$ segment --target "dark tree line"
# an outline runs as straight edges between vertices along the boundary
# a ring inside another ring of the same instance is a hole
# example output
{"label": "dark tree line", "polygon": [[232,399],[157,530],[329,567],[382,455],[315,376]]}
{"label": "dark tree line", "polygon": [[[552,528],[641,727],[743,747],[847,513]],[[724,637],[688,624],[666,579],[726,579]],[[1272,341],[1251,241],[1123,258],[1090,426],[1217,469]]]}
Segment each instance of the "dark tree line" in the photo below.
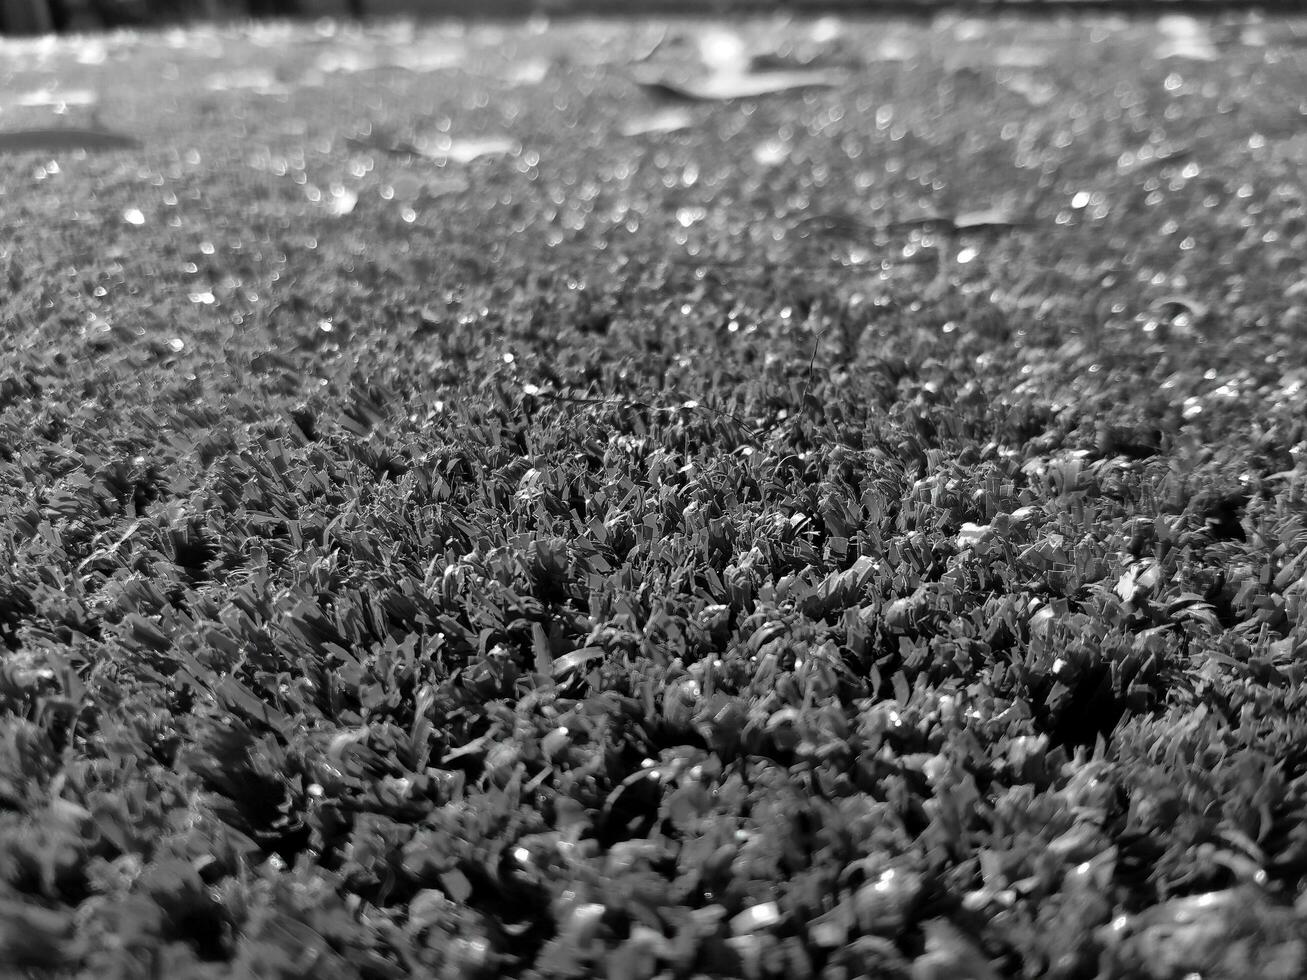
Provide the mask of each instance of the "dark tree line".
{"label": "dark tree line", "polygon": [[[0,0],[0,33],[30,34],[50,31],[63,32],[73,28],[86,26],[86,21],[107,28],[178,22],[210,16],[217,13],[243,15],[254,17],[292,17],[312,13],[312,3],[306,5],[300,0],[156,0]],[[344,0],[348,16],[359,18],[366,14],[366,0]]]}

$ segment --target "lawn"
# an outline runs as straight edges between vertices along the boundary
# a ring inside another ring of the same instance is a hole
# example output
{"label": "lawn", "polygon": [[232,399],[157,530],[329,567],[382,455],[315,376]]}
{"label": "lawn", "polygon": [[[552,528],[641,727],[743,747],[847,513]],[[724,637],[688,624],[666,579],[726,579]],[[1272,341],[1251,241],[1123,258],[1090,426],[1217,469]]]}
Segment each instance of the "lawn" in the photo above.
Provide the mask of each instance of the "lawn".
{"label": "lawn", "polygon": [[545,21],[487,26],[282,24],[0,42],[0,974],[20,978],[769,978],[1300,978],[1307,974],[1307,272],[1307,20],[943,17],[925,20]]}

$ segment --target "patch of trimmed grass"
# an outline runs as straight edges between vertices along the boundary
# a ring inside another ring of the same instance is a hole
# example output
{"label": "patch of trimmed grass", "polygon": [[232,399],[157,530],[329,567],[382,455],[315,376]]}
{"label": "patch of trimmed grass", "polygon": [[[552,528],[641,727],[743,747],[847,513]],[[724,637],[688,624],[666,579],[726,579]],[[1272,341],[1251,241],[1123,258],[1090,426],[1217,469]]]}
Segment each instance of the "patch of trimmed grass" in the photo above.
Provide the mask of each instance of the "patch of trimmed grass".
{"label": "patch of trimmed grass", "polygon": [[139,148],[12,152],[0,157],[0,643],[0,963],[16,976],[314,977],[1301,976],[1304,972],[1304,494],[1301,53],[1295,21],[1213,24],[940,20],[935,23],[753,21],[735,27],[754,71],[819,71],[831,85],[665,110],[655,80],[694,78],[706,24],[638,22],[484,27],[269,27],[3,44],[0,132],[87,125],[140,140]]}

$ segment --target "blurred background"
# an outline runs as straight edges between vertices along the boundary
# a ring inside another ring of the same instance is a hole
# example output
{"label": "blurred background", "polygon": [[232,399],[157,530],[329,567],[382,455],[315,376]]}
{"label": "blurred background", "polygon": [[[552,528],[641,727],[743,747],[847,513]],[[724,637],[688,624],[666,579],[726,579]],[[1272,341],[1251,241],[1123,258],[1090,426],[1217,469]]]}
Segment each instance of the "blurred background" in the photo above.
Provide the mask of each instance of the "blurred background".
{"label": "blurred background", "polygon": [[54,32],[92,31],[131,26],[169,25],[191,21],[253,17],[349,17],[409,15],[426,16],[507,16],[580,11],[615,13],[656,13],[662,11],[691,11],[716,12],[744,7],[755,9],[801,8],[807,6],[855,8],[868,5],[865,0],[842,3],[779,2],[775,0],[752,0],[743,4],[733,0],[515,0],[0,0],[0,34],[40,34]]}
{"label": "blurred background", "polygon": [[[367,0],[0,0],[0,32],[19,34],[98,30],[117,27],[180,23],[193,20],[248,16],[315,16],[364,15]],[[406,6],[411,7],[423,5],[419,1]],[[395,5],[389,0],[383,0],[383,5]]]}
{"label": "blurred background", "polygon": [[[166,25],[193,21],[253,17],[355,17],[406,14],[431,15],[472,15],[482,12],[506,14],[549,10],[551,2],[528,0],[315,0],[0,0],[0,33],[21,34],[104,30],[120,27]],[[657,7],[658,0],[644,3],[640,7]]]}
{"label": "blurred background", "polygon": [[38,34],[177,24],[191,21],[259,17],[383,17],[396,15],[482,17],[580,13],[625,14],[761,12],[770,11],[806,12],[833,11],[849,13],[882,11],[934,13],[949,9],[972,12],[1001,9],[1044,13],[1084,7],[1144,13],[1173,10],[1202,11],[1250,7],[1264,11],[1307,12],[1307,0],[1258,0],[1251,4],[1233,0],[0,0],[0,34]]}
{"label": "blurred background", "polygon": [[[736,9],[760,10],[818,8],[855,9],[881,5],[867,0],[712,0],[0,0],[0,34],[34,34],[112,29],[116,27],[166,25],[192,21],[254,17],[380,17],[400,15],[478,17],[583,12],[619,14],[656,14],[660,12],[713,13]],[[931,8],[942,5],[933,0],[912,0],[906,6]]]}
{"label": "blurred background", "polygon": [[[744,7],[758,9],[801,8],[812,4],[756,0],[743,4],[727,0],[535,0],[0,0],[0,33],[29,35],[56,32],[91,31],[131,26],[168,25],[193,21],[253,17],[381,17],[394,15],[484,17],[584,11],[615,13],[656,13],[662,11],[716,11]],[[867,5],[864,1],[832,5],[853,8]]]}

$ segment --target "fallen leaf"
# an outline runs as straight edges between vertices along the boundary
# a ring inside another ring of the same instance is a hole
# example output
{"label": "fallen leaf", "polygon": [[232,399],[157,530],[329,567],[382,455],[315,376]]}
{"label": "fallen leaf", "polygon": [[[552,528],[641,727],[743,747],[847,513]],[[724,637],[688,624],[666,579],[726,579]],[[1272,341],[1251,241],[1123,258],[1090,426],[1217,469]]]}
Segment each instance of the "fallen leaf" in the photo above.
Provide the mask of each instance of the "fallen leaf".
{"label": "fallen leaf", "polygon": [[94,130],[71,128],[54,128],[0,132],[0,153],[45,153],[83,150],[90,151],[138,148],[142,145],[138,139],[126,135],[105,130]]}
{"label": "fallen leaf", "polygon": [[1202,61],[1216,61],[1220,56],[1206,27],[1194,17],[1181,14],[1168,14],[1159,18],[1157,26],[1164,39],[1154,49],[1155,56],[1160,60],[1174,58]]}
{"label": "fallen leaf", "polygon": [[391,62],[394,67],[416,73],[434,72],[456,67],[463,61],[463,53],[461,49],[440,45],[427,44],[406,46],[397,51]]}
{"label": "fallen leaf", "polygon": [[1027,224],[1027,221],[1013,212],[1000,208],[992,208],[980,210],[959,212],[953,219],[953,225],[956,231],[967,231],[1012,228]]}
{"label": "fallen leaf", "polygon": [[682,108],[668,108],[629,121],[621,128],[622,135],[629,137],[669,134],[684,130],[694,125],[696,120],[692,113]]}
{"label": "fallen leaf", "polygon": [[470,185],[468,179],[460,172],[455,172],[427,175],[412,173],[401,174],[392,181],[393,198],[400,201],[411,201],[423,198],[433,198],[449,194],[460,193],[468,189]]}
{"label": "fallen leaf", "polygon": [[931,231],[943,229],[947,231],[956,229],[954,217],[946,214],[928,212],[890,222],[887,227],[889,231],[898,232],[917,229]]}
{"label": "fallen leaf", "polygon": [[1014,212],[1001,208],[991,208],[959,212],[955,214],[928,213],[895,221],[889,225],[890,230],[902,231],[915,228],[950,231],[954,233],[1012,229],[1029,223]]}
{"label": "fallen leaf", "polygon": [[401,174],[391,181],[391,188],[396,201],[415,201],[423,197],[439,197],[448,193],[459,193],[468,190],[468,178],[456,171],[451,174],[428,175],[424,174]]}
{"label": "fallen leaf", "polygon": [[1197,39],[1187,39],[1183,40],[1167,40],[1159,44],[1155,50],[1155,56],[1158,60],[1179,59],[1184,59],[1196,61],[1213,61],[1219,59],[1219,53],[1211,42]]}
{"label": "fallen leaf", "polygon": [[1003,208],[989,208],[981,210],[964,210],[955,214],[927,213],[893,222],[889,226],[891,231],[902,231],[910,229],[922,229],[952,231],[990,231],[1012,229],[1029,223],[1015,213]]}
{"label": "fallen leaf", "polygon": [[423,155],[434,160],[466,164],[482,157],[512,155],[520,151],[520,145],[508,137],[490,136],[474,139],[456,140],[446,147],[436,146],[428,147],[419,142]]}
{"label": "fallen leaf", "polygon": [[668,98],[691,101],[726,101],[757,98],[808,90],[833,88],[841,84],[845,76],[843,72],[820,69],[813,70],[775,71],[751,73],[715,73],[689,79],[646,76],[636,78],[637,83],[652,93]]}
{"label": "fallen leaf", "polygon": [[877,231],[874,227],[852,216],[835,213],[823,213],[803,217],[791,227],[791,231],[799,238],[815,238],[822,237],[863,240],[873,237]]}
{"label": "fallen leaf", "polygon": [[392,137],[379,130],[346,137],[346,144],[356,149],[377,150],[399,156],[420,157],[442,163],[466,164],[485,156],[511,155],[520,151],[520,144],[508,137],[492,136],[460,140],[452,140],[446,136],[431,138],[418,137],[411,141]]}
{"label": "fallen leaf", "polygon": [[98,97],[94,91],[79,89],[62,90],[47,88],[42,88],[23,93],[14,98],[11,104],[15,107],[30,108],[59,108],[77,106],[90,106],[96,104]]}

